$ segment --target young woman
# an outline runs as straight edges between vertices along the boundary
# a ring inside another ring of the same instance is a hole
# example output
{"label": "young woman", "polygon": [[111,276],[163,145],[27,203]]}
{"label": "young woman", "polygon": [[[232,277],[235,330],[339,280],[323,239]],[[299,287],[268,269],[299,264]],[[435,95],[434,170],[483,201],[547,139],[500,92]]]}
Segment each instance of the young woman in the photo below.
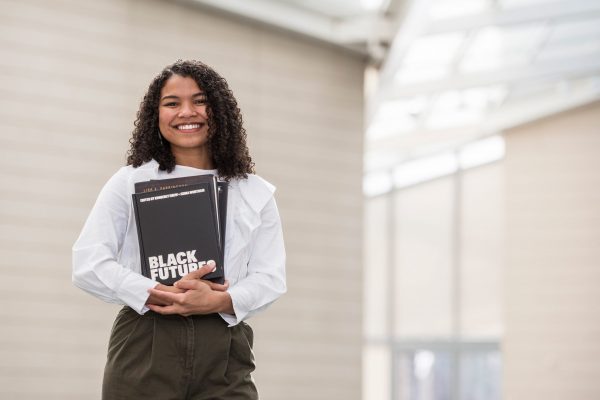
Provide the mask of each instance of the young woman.
{"label": "young woman", "polygon": [[[246,135],[237,103],[225,80],[209,67],[199,61],[179,61],[164,69],[151,83],[138,111],[126,165],[117,171],[103,187],[79,237],[73,248],[73,281],[76,286],[105,301],[125,305],[117,316],[111,333],[103,384],[103,399],[257,399],[258,395],[251,377],[254,366],[252,350],[253,332],[244,321],[265,308],[285,292],[285,255],[280,219],[273,195],[274,187],[253,173],[253,164],[246,145]],[[229,182],[224,264],[226,283],[221,285],[200,279],[214,268],[214,263],[189,274],[172,286],[165,286],[141,275],[141,267],[137,233],[131,198],[136,182],[212,173]]]}

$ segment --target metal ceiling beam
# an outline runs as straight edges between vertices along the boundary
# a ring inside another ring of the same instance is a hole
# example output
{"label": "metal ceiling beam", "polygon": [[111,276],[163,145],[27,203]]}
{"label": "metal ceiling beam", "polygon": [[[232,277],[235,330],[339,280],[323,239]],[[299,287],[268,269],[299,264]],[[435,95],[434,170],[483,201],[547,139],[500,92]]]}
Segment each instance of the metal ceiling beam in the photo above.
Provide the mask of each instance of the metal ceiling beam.
{"label": "metal ceiling beam", "polygon": [[392,27],[389,21],[385,18],[374,14],[345,19],[333,18],[280,2],[267,0],[192,0],[197,4],[252,19],[262,23],[311,37],[337,45],[355,50],[355,47],[348,47],[359,43],[366,44],[375,28],[380,36],[392,38]]}
{"label": "metal ceiling beam", "polygon": [[379,69],[379,76],[377,87],[374,91],[372,97],[367,103],[365,120],[368,126],[380,104],[385,100],[385,96],[390,87],[392,87],[395,74],[411,44],[415,40],[421,35],[426,26],[428,9],[430,0],[407,0],[402,14],[397,16],[402,21],[397,30],[392,40],[390,49],[387,53],[383,63]]}
{"label": "metal ceiling beam", "polygon": [[408,0],[407,10],[402,22],[394,36],[393,41],[386,59],[380,69],[380,87],[386,86],[392,79],[411,43],[422,34],[422,32],[425,27],[427,19],[427,12],[429,4],[429,0]]}
{"label": "metal ceiling beam", "polygon": [[380,41],[389,42],[392,40],[394,32],[391,21],[387,17],[379,15],[365,15],[362,16],[344,19],[334,23],[334,36],[342,43],[367,43],[373,37]]}

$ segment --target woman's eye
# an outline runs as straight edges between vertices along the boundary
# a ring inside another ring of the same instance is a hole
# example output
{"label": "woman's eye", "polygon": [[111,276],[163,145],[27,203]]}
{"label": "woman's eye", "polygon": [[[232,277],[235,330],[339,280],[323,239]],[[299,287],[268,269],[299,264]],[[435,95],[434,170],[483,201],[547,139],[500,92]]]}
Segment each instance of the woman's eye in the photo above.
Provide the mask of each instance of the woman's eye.
{"label": "woman's eye", "polygon": [[200,105],[202,105],[206,104],[206,98],[199,98],[195,100],[195,104]]}
{"label": "woman's eye", "polygon": [[177,106],[177,103],[175,102],[171,102],[163,104],[163,106],[169,107],[173,107]]}

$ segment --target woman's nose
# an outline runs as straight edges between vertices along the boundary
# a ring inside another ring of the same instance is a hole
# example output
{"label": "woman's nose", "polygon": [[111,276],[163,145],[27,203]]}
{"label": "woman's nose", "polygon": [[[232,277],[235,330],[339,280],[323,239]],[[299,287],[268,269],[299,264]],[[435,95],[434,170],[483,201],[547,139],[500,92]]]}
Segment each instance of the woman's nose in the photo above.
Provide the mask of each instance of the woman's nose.
{"label": "woman's nose", "polygon": [[197,115],[197,112],[194,107],[193,104],[185,102],[186,103],[183,103],[180,109],[179,116],[182,117],[188,117]]}

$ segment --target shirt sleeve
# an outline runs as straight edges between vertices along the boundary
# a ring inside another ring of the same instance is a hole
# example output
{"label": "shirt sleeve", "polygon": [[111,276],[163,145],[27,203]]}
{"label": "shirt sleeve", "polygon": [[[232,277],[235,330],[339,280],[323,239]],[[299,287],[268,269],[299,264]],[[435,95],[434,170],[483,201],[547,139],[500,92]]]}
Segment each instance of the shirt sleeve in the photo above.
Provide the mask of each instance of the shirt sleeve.
{"label": "shirt sleeve", "polygon": [[145,304],[149,295],[147,290],[155,286],[156,282],[118,263],[118,256],[124,242],[131,205],[131,200],[128,196],[126,168],[122,168],[103,187],[79,237],[73,247],[72,259],[73,265],[72,277],[74,285],[104,301],[112,303],[126,304],[141,314],[148,310]]}
{"label": "shirt sleeve", "polygon": [[232,300],[235,315],[221,314],[224,319],[232,326],[263,310],[278,298],[286,292],[285,261],[286,257],[280,218],[274,198],[270,198],[261,212],[261,223],[254,236],[249,259],[247,276],[228,290]]}

